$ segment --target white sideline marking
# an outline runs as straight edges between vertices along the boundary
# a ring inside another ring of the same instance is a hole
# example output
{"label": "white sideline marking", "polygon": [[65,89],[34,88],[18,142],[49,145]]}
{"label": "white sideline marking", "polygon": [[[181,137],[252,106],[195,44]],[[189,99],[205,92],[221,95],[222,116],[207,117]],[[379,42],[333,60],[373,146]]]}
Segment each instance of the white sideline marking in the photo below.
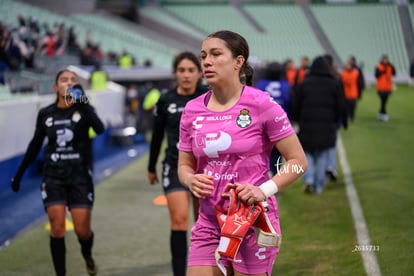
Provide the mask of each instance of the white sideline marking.
{"label": "white sideline marking", "polygon": [[[339,160],[341,165],[344,177],[344,181],[346,189],[348,200],[350,205],[356,231],[358,245],[371,245],[370,236],[369,238],[368,230],[357,193],[352,178],[352,173],[348,161],[347,161],[345,149],[341,138],[338,132],[337,148],[339,156]],[[380,276],[381,272],[378,263],[375,252],[366,250],[367,251],[361,250],[360,252],[363,260],[363,264],[367,275]]]}

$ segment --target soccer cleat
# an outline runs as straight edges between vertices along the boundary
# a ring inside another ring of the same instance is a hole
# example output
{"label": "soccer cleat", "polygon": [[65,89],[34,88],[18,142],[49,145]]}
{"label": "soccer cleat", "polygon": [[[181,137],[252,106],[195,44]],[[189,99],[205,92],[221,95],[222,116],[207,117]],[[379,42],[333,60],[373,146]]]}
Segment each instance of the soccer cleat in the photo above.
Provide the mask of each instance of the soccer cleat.
{"label": "soccer cleat", "polygon": [[86,260],[86,267],[87,271],[90,276],[93,276],[97,275],[98,269],[98,268],[93,258],[92,257]]}

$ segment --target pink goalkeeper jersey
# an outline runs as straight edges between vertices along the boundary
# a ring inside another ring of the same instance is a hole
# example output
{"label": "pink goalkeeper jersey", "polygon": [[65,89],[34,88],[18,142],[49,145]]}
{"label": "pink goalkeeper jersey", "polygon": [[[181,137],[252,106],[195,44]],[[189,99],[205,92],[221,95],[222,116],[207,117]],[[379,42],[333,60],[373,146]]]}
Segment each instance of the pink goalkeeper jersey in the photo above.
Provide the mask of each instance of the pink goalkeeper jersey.
{"label": "pink goalkeeper jersey", "polygon": [[[216,112],[209,110],[206,106],[211,95],[211,91],[187,103],[182,115],[180,125],[180,140],[178,146],[179,150],[193,153],[197,163],[196,173],[202,173],[214,176],[214,189],[212,195],[200,200],[199,223],[217,223],[213,207],[218,204],[225,205],[221,195],[224,191],[227,183],[233,182],[237,184],[249,183],[259,185],[269,179],[268,173],[269,169],[269,158],[273,143],[295,133],[285,112],[273,99],[269,94],[253,87],[245,86],[240,99],[235,105],[226,111]],[[278,218],[275,197],[269,197],[268,202],[273,214],[273,220]]]}

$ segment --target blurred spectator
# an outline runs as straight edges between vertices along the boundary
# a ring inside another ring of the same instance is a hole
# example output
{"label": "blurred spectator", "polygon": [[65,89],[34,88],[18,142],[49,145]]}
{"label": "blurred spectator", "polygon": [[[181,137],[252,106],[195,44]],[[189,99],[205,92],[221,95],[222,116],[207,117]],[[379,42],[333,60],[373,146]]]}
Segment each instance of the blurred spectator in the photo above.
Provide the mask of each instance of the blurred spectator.
{"label": "blurred spectator", "polygon": [[117,53],[113,51],[109,51],[108,53],[107,51],[107,58],[109,63],[115,65],[119,64],[118,63],[118,61],[119,57]]}
{"label": "blurred spectator", "polygon": [[2,36],[3,32],[3,30],[0,34],[0,82],[1,84],[5,84],[5,79],[4,75],[7,70],[9,69],[10,61],[6,48],[7,40]]}
{"label": "blurred spectator", "polygon": [[324,57],[326,60],[328,65],[329,71],[334,78],[339,81],[340,81],[341,75],[340,77],[340,73],[337,67],[335,66],[333,58],[331,54],[325,54]]}
{"label": "blurred spectator", "polygon": [[[268,92],[277,103],[282,106],[282,107],[290,118],[290,99],[289,97],[290,85],[287,80],[284,79],[285,72],[282,64],[275,62],[270,62],[266,67],[263,75],[263,79],[258,80],[255,85],[259,89]],[[273,176],[280,170],[279,165],[281,165],[281,160],[280,162],[281,155],[274,146],[270,156],[270,170]]]}
{"label": "blurred spectator", "polygon": [[129,51],[124,50],[119,58],[118,62],[118,66],[122,69],[127,69],[131,68],[131,67],[134,63],[134,61],[132,55],[127,52]]}
{"label": "blurred spectator", "polygon": [[363,71],[361,67],[357,65],[357,61],[355,56],[350,56],[349,61],[352,67],[358,70],[359,75],[358,78],[358,98],[361,99],[362,97],[363,90],[365,89],[365,79]]}
{"label": "blurred spectator", "polygon": [[378,119],[382,121],[389,121],[389,116],[386,110],[386,107],[393,88],[393,77],[397,74],[394,65],[390,63],[387,55],[383,55],[378,65],[376,66],[375,71],[376,83],[377,93],[380,99],[380,109],[378,115]]}
{"label": "blurred spectator", "polygon": [[58,56],[62,56],[66,49],[66,35],[65,26],[62,22],[61,24],[56,24],[55,41],[56,39],[55,50],[55,55]]}
{"label": "blurred spectator", "polygon": [[284,64],[285,70],[285,77],[286,79],[289,83],[291,87],[293,87],[295,83],[296,69],[296,68],[292,59],[289,59],[285,61],[285,66]]}
{"label": "blurred spectator", "polygon": [[[335,146],[329,149],[328,158],[328,165],[326,170],[326,174],[329,175],[330,179],[334,181],[338,180],[337,179],[337,155],[336,144],[335,142]],[[324,57],[328,65],[328,69],[330,73],[340,86],[342,93],[344,95],[343,88],[341,79],[341,75],[334,62],[333,58],[331,54],[325,54]],[[346,110],[345,108],[345,113],[343,114],[343,118],[339,118],[337,122],[337,124],[338,128],[345,123],[347,126],[347,117]]]}
{"label": "blurred spectator", "polygon": [[349,60],[344,67],[341,73],[341,79],[344,92],[346,100],[347,115],[351,122],[353,122],[355,118],[355,112],[357,101],[359,97],[359,71],[353,67],[351,60]]}
{"label": "blurred spectator", "polygon": [[144,63],[144,66],[147,67],[152,67],[152,60],[148,58],[147,58]]}
{"label": "blurred spectator", "polygon": [[21,45],[18,40],[17,32],[14,30],[11,32],[6,32],[5,37],[5,50],[9,58],[9,69],[12,71],[16,71],[20,70],[23,62],[23,58],[21,50],[19,46]]}
{"label": "blurred spectator", "polygon": [[307,56],[303,56],[301,59],[300,63],[300,67],[296,70],[295,77],[294,81],[293,86],[295,86],[299,84],[303,81],[305,77],[308,72],[309,68],[309,59]]}
{"label": "blurred spectator", "polygon": [[127,126],[131,126],[136,127],[137,123],[139,119],[139,110],[140,106],[139,95],[138,89],[136,84],[130,84],[127,91],[126,96],[125,102],[126,116],[125,120]]}
{"label": "blurred spectator", "polygon": [[96,61],[94,65],[94,68],[90,76],[90,82],[91,90],[94,91],[106,91],[107,89],[108,75],[104,69],[103,71],[103,69],[100,62]]}
{"label": "blurred spectator", "polygon": [[262,79],[256,81],[255,86],[261,90],[268,92],[277,103],[282,106],[285,112],[289,114],[289,93],[290,85],[287,80],[284,79],[285,69],[284,71],[283,65],[278,62],[270,62],[265,68],[264,73]]}
{"label": "blurred spectator", "polygon": [[29,20],[29,30],[34,33],[39,34],[40,32],[40,28],[38,24],[38,22],[36,18],[30,17]]}
{"label": "blurred spectator", "polygon": [[159,89],[152,83],[148,83],[149,90],[146,93],[142,102],[142,110],[140,116],[139,126],[138,129],[144,134],[151,130],[153,125],[153,110],[156,105],[157,102],[161,95],[161,93]]}
{"label": "blurred spectator", "polygon": [[4,75],[8,68],[8,58],[1,44],[2,41],[0,41],[0,84],[2,85],[6,84]]}
{"label": "blurred spectator", "polygon": [[77,36],[74,30],[74,28],[73,26],[69,28],[68,33],[67,44],[67,48],[70,53],[79,53],[81,47],[80,46],[77,40]]}
{"label": "blurred spectator", "polygon": [[88,43],[84,49],[82,51],[80,55],[80,64],[82,65],[89,66],[87,65],[91,66],[95,65],[96,60],[95,55],[94,49],[92,44]]}
{"label": "blurred spectator", "polygon": [[293,94],[292,103],[292,119],[299,124],[299,129],[298,136],[305,151],[308,162],[308,168],[303,176],[304,188],[305,192],[320,194],[323,190],[326,180],[326,171],[328,167],[329,155],[329,150],[335,147],[337,135],[337,122],[342,118],[346,119],[346,111],[344,95],[339,82],[333,78],[326,60],[323,56],[318,56],[313,60],[309,73]]}
{"label": "blurred spectator", "polygon": [[19,27],[26,27],[26,21],[23,15],[22,14],[18,14],[17,16],[18,24],[19,22]]}
{"label": "blurred spectator", "polygon": [[38,51],[36,52],[42,53],[44,52],[47,56],[52,57],[56,56],[55,55],[56,47],[55,49],[56,43],[56,39],[54,34],[50,31],[48,31],[47,35],[41,42],[38,48]]}

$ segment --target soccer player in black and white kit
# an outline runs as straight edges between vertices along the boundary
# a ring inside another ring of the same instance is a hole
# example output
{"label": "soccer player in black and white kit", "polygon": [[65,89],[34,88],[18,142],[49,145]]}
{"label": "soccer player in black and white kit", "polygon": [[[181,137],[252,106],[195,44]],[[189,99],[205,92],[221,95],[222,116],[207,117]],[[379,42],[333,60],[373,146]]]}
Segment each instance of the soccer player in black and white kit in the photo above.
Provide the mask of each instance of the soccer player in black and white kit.
{"label": "soccer player in black and white kit", "polygon": [[[181,52],[173,59],[173,72],[176,77],[177,86],[161,96],[156,105],[154,112],[154,125],[152,135],[148,168],[148,178],[151,184],[159,183],[156,171],[156,166],[165,132],[167,136],[167,147],[165,153],[165,159],[163,160],[162,183],[167,202],[171,220],[170,249],[171,250],[173,274],[175,276],[184,276],[186,271],[187,253],[187,233],[189,226],[189,215],[191,195],[187,187],[185,187],[179,182],[177,173],[178,151],[177,146],[179,138],[179,127],[181,115],[185,105],[190,100],[199,96],[207,90],[201,85],[202,75],[201,67],[198,57],[190,52]],[[198,201],[193,197],[194,218],[196,219],[198,210]]]}
{"label": "soccer player in black and white kit", "polygon": [[[20,187],[20,182],[25,170],[36,159],[46,137],[47,142],[44,148],[44,162],[42,170],[42,178],[41,191],[44,207],[47,213],[51,227],[50,238],[50,247],[54,268],[57,276],[62,276],[66,274],[65,220],[67,206],[71,213],[75,231],[81,246],[81,251],[85,260],[88,275],[97,275],[97,267],[92,255],[92,248],[94,235],[91,229],[91,212],[94,200],[94,188],[92,174],[92,141],[89,137],[90,127],[97,134],[101,134],[104,130],[104,125],[89,102],[83,91],[81,86],[77,85],[78,79],[76,74],[68,70],[63,70],[57,73],[54,88],[57,95],[56,102],[41,109],[38,114],[34,136],[29,144],[24,157],[11,183],[13,191],[17,192]],[[73,86],[78,88],[73,90]]]}

